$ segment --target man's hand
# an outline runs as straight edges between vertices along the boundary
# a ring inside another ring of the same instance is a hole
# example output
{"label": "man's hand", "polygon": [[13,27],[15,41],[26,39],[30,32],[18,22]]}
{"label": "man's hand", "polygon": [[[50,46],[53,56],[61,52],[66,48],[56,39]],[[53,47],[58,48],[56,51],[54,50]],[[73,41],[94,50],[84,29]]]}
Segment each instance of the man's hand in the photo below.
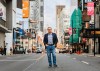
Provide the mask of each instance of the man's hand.
{"label": "man's hand", "polygon": [[48,44],[44,45],[47,46],[48,46]]}

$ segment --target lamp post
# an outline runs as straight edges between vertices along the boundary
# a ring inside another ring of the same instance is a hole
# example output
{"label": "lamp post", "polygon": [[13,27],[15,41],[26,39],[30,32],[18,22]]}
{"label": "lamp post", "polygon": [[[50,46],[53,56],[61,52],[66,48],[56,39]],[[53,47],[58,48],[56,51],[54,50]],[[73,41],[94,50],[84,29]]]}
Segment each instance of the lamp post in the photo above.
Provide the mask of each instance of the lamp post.
{"label": "lamp post", "polygon": [[94,3],[94,57],[96,55],[95,50],[95,28],[96,18],[96,14],[98,14],[99,13],[97,9],[97,11],[95,11],[96,8],[99,4],[99,0],[95,0]]}

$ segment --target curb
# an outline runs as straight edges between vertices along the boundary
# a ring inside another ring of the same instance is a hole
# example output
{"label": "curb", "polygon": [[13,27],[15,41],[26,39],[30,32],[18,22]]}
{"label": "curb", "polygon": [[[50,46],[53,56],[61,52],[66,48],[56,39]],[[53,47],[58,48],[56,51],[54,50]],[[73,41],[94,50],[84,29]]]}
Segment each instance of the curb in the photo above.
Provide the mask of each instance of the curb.
{"label": "curb", "polygon": [[86,54],[82,53],[84,54],[74,54],[77,55],[83,55],[91,57],[96,57],[100,58],[100,55],[95,55],[95,56],[91,54]]}
{"label": "curb", "polygon": [[92,57],[100,57],[100,55],[95,55],[95,56],[91,54],[82,54],[85,55]]}

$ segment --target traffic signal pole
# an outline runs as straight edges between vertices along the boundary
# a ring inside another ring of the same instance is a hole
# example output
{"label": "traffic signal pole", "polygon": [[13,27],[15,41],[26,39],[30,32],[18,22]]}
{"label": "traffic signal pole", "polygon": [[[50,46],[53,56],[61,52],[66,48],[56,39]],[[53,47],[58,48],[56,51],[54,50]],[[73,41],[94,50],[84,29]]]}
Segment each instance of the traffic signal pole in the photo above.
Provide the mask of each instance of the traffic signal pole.
{"label": "traffic signal pole", "polygon": [[96,13],[95,12],[95,8],[96,4],[94,2],[94,57],[95,55],[95,17],[96,19],[95,15]]}

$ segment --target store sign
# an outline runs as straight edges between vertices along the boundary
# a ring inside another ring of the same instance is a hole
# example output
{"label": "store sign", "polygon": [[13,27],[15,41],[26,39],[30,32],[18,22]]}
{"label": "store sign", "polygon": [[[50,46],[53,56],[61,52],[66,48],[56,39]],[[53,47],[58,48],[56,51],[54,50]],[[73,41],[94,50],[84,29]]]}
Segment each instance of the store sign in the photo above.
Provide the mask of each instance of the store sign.
{"label": "store sign", "polygon": [[5,22],[6,20],[6,8],[1,2],[0,4],[0,16]]}
{"label": "store sign", "polygon": [[29,0],[22,0],[22,4],[23,2],[22,7],[23,18],[28,18],[29,16]]}
{"label": "store sign", "polygon": [[96,30],[94,31],[95,30],[93,29],[86,29],[84,35],[83,33],[83,37],[88,38],[94,38],[94,33],[95,32],[95,36],[96,38],[100,38],[100,29],[95,29]]}
{"label": "store sign", "polygon": [[68,28],[70,36],[71,34],[72,36],[72,28],[70,28],[72,27]]}
{"label": "store sign", "polygon": [[94,2],[88,2],[87,5],[87,15],[94,15]]}
{"label": "store sign", "polygon": [[[96,36],[97,35],[100,35],[100,31],[95,31]],[[94,31],[91,31],[91,34],[94,34]]]}

